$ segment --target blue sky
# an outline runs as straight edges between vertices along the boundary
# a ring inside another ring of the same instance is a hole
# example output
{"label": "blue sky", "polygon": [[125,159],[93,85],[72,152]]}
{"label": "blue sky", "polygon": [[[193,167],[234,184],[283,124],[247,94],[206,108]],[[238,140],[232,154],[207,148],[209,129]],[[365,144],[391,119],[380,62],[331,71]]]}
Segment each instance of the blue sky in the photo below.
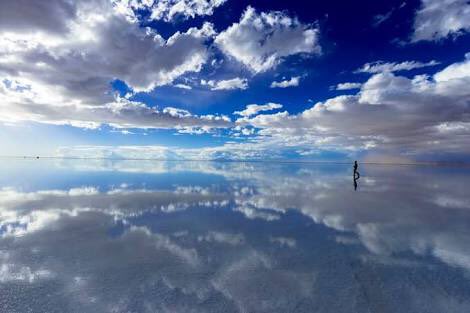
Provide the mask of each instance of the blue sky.
{"label": "blue sky", "polygon": [[383,1],[288,1],[176,0],[86,0],[78,2],[59,0],[45,1],[0,1],[0,155],[49,155],[60,156],[201,159],[341,159],[358,158],[366,160],[407,161],[437,160],[442,161],[466,160],[470,151],[470,6],[465,0]]}

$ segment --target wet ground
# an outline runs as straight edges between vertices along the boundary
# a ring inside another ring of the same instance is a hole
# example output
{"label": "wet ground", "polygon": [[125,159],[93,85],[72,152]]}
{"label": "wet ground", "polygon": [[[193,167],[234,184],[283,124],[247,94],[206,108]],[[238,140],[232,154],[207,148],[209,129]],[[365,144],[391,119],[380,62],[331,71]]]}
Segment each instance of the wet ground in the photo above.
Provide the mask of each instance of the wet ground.
{"label": "wet ground", "polygon": [[470,168],[360,165],[361,178],[355,191],[351,165],[331,164],[114,161],[98,160],[1,160],[0,172],[0,312],[368,312],[470,312]]}

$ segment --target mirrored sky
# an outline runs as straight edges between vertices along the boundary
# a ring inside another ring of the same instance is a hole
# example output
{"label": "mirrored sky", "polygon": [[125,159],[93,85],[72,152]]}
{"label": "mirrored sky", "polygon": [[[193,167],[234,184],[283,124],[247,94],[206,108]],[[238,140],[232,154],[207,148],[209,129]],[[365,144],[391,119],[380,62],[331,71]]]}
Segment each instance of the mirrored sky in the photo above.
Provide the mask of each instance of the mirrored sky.
{"label": "mirrored sky", "polygon": [[360,166],[361,176],[355,191],[350,165],[332,164],[204,162],[153,162],[90,160],[40,160],[2,161],[0,181],[0,303],[5,312],[312,312],[468,312],[470,308],[470,198],[469,192],[470,168],[399,166]]}

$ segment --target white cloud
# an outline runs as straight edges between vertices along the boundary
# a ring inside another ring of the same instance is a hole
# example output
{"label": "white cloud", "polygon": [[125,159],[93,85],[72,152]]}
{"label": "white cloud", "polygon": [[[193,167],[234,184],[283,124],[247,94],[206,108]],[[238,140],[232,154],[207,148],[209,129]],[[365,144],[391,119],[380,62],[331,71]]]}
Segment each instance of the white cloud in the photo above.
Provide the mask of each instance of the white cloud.
{"label": "white cloud", "polygon": [[414,32],[412,36],[412,41],[428,40],[429,41],[442,39],[451,35],[457,36],[465,32],[470,30],[470,3],[466,0],[422,0],[421,7],[416,14],[414,25]]}
{"label": "white cloud", "polygon": [[267,221],[272,221],[279,220],[280,218],[281,217],[277,214],[270,211],[265,211],[250,207],[239,206],[239,207],[234,208],[234,211],[242,213],[246,218],[251,219],[261,219]]}
{"label": "white cloud", "polygon": [[[361,150],[381,152],[385,154],[397,154],[397,158],[407,159],[434,154],[454,154],[469,153],[468,138],[470,131],[470,94],[467,87],[470,83],[470,59],[467,58],[461,62],[453,64],[432,76],[418,75],[413,78],[395,75],[389,72],[375,74],[367,80],[356,94],[338,96],[315,104],[309,109],[297,114],[282,112],[267,114],[259,114],[259,112],[282,108],[280,104],[270,103],[263,105],[248,105],[245,110],[234,112],[242,117],[236,121],[234,130],[240,133],[244,128],[255,129],[255,133],[246,143],[228,142],[222,146],[197,149],[188,149],[164,150],[170,155],[166,158],[215,160],[220,159],[244,160],[249,159],[283,159],[286,151],[308,156],[323,151],[357,152]],[[131,147],[115,149],[103,146],[89,155],[102,155],[104,152],[125,157],[134,155],[151,156],[159,153],[148,147]],[[76,156],[87,155],[78,149],[72,147],[64,156]]]}
{"label": "white cloud", "polygon": [[114,5],[118,8],[119,11],[126,15],[131,19],[137,19],[135,11],[145,9],[150,11],[150,20],[163,20],[167,22],[170,22],[174,20],[178,17],[189,18],[193,18],[197,16],[201,16],[212,15],[216,8],[224,4],[228,0],[146,0],[142,1],[128,0],[113,0]]}
{"label": "white cloud", "polygon": [[300,76],[295,76],[288,80],[278,81],[280,82],[274,81],[272,82],[270,86],[270,88],[281,88],[294,87],[299,85],[300,80]]}
{"label": "white cloud", "polygon": [[439,72],[434,75],[434,79],[439,82],[453,81],[468,78],[470,71],[470,52],[465,55],[465,62],[455,63],[447,67],[443,70]]}
{"label": "white cloud", "polygon": [[190,90],[193,88],[190,86],[185,84],[181,84],[181,83],[179,84],[175,84],[174,87],[182,89]]}
{"label": "white cloud", "polygon": [[296,115],[291,115],[286,112],[271,114],[263,114],[252,117],[244,117],[237,120],[238,125],[249,125],[261,129],[259,133],[264,136],[264,145],[270,142],[280,142],[285,147],[296,145],[323,147],[327,149],[352,150],[391,149],[404,151],[409,154],[445,152],[450,153],[470,153],[468,143],[468,131],[470,124],[470,93],[467,87],[470,83],[470,59],[466,58],[463,62],[453,64],[431,77],[419,74],[412,79],[387,72],[376,74],[363,84],[361,89],[356,95],[340,96],[317,103],[311,108]]}
{"label": "white cloud", "polygon": [[361,83],[357,83],[347,82],[345,83],[338,83],[336,87],[332,86],[337,90],[346,90],[357,89],[361,88],[362,84]]}
{"label": "white cloud", "polygon": [[69,29],[68,21],[77,17],[77,13],[73,2],[60,0],[41,1],[27,0],[18,0],[16,1],[0,1],[0,29],[6,31],[21,32],[25,31],[28,32],[32,30],[50,32],[54,34],[61,34]]}
{"label": "white cloud", "polygon": [[364,64],[362,68],[356,70],[356,72],[363,73],[372,73],[391,72],[404,71],[411,70],[419,68],[434,66],[439,64],[439,62],[433,60],[425,63],[416,61],[406,61],[398,63],[394,62],[388,62],[378,61]]}
{"label": "white cloud", "polygon": [[[130,23],[123,19],[108,6],[97,13],[84,5],[77,5],[76,9],[77,19],[68,22],[69,28],[54,41],[50,42],[48,33],[43,33],[44,41],[29,36],[33,28],[33,20],[30,30],[21,31],[10,33],[0,30],[1,38],[9,42],[16,52],[13,57],[9,51],[1,50],[2,56],[8,60],[2,60],[0,71],[11,73],[23,72],[21,78],[28,78],[54,87],[60,83],[59,87],[73,96],[72,90],[79,89],[88,96],[97,96],[105,93],[110,81],[115,78],[122,79],[136,90],[147,90],[170,83],[176,78],[187,72],[198,71],[207,60],[208,52],[204,42],[214,34],[211,24],[204,24],[200,29],[191,28],[184,33],[177,32],[166,40],[154,32],[141,29],[136,24]],[[103,6],[102,0],[93,0]],[[28,45],[24,44],[24,39],[29,39]],[[120,36],[112,37],[118,32]]]}
{"label": "white cloud", "polygon": [[236,78],[226,80],[222,80],[218,81],[212,80],[207,81],[205,80],[201,80],[201,85],[207,86],[211,87],[211,90],[232,90],[239,89],[244,90],[248,88],[248,83],[247,79],[243,78],[236,77]]}
{"label": "white cloud", "polygon": [[[274,160],[283,158],[283,153],[288,145],[294,144],[289,142],[290,136],[287,136],[286,140],[280,140],[276,138],[271,139],[267,137],[263,140],[239,143],[240,142],[228,142],[221,146],[194,148],[171,148],[164,146],[64,146],[57,149],[55,156],[60,157],[100,158],[107,159],[141,159],[180,160],[252,160],[267,159]],[[308,143],[303,140],[296,143],[302,147]]]}
{"label": "white cloud", "polygon": [[[205,42],[215,34],[211,24],[206,23],[200,28],[191,28],[184,32],[177,32],[166,40],[153,31],[139,28],[138,24],[130,22],[107,0],[89,0],[72,3],[64,0],[49,1],[39,4],[34,1],[24,0],[22,9],[15,8],[17,4],[2,2],[2,14],[15,16],[21,27],[12,27],[10,19],[2,19],[0,29],[0,121],[30,121],[86,127],[95,127],[106,123],[123,127],[164,127],[205,125],[214,124],[213,120],[207,119],[194,123],[194,117],[185,117],[181,120],[139,103],[117,98],[111,92],[110,83],[115,79],[123,80],[135,91],[148,91],[158,86],[169,84],[182,75],[189,72],[198,72],[210,56]],[[59,16],[58,11],[67,12]]]}
{"label": "white cloud", "polygon": [[103,124],[107,124],[117,128],[160,128],[195,127],[230,127],[231,123],[228,117],[221,115],[193,115],[187,111],[168,107],[161,110],[149,107],[142,103],[128,100],[124,98],[118,98],[114,101],[102,105],[84,106],[74,104],[52,105],[46,102],[33,102],[32,95],[24,96],[8,89],[4,84],[0,84],[0,121],[18,122],[29,121],[60,125],[68,125],[85,128],[96,128]]}
{"label": "white cloud", "polygon": [[237,111],[233,113],[245,117],[249,117],[263,111],[269,111],[282,108],[282,104],[272,103],[268,103],[263,105],[251,104],[247,105],[245,110],[241,111]]}
{"label": "white cloud", "polygon": [[190,117],[191,115],[189,111],[182,109],[170,107],[168,107],[163,110],[163,113],[167,114],[173,117],[183,118],[186,117]]}
{"label": "white cloud", "polygon": [[311,25],[302,24],[296,18],[292,18],[282,12],[275,11],[271,12],[258,14],[255,9],[251,7],[247,7],[239,22],[235,23],[217,36],[215,42],[224,53],[232,57],[245,65],[255,73],[264,72],[278,65],[285,57],[301,53],[315,54],[319,54],[321,51],[318,41],[318,29]]}
{"label": "white cloud", "polygon": [[213,133],[215,132],[213,128],[209,126],[201,126],[197,127],[191,126],[184,126],[186,127],[177,128],[177,132],[181,134],[186,134],[197,135]]}

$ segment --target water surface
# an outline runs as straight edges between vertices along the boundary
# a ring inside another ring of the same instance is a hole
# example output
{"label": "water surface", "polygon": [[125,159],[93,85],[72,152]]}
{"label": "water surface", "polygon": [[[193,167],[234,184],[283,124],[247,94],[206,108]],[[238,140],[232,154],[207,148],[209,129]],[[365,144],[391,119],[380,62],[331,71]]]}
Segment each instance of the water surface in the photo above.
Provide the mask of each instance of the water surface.
{"label": "water surface", "polygon": [[354,190],[351,165],[329,164],[305,164],[67,160],[0,160],[0,312],[401,312],[470,312],[470,169],[445,167],[386,166],[360,166],[362,176]]}

